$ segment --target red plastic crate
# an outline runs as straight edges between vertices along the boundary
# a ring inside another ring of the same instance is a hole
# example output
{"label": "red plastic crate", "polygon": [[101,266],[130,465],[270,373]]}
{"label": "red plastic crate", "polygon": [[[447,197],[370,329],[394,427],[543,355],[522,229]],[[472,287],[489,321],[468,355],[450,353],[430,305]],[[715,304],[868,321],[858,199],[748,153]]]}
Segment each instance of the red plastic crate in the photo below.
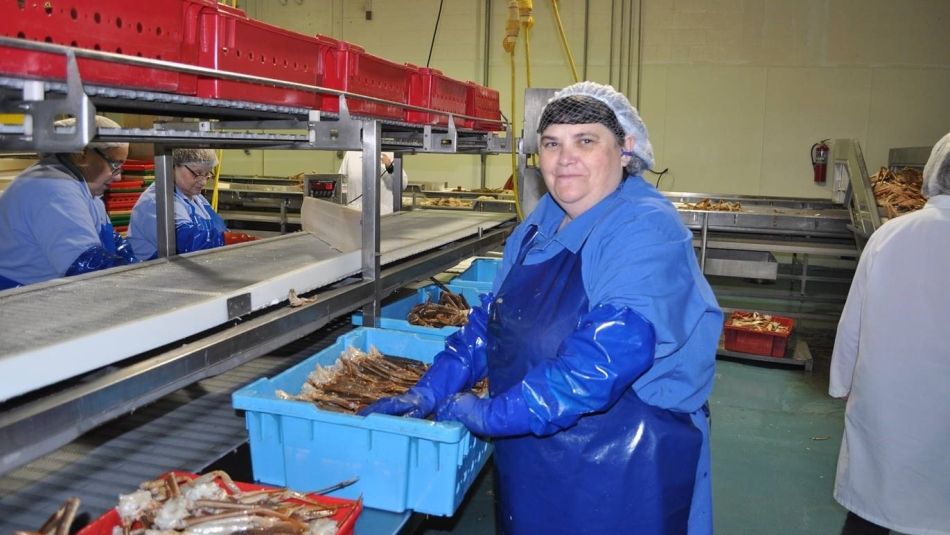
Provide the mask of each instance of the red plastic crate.
{"label": "red plastic crate", "polygon": [[123,171],[154,171],[155,164],[153,160],[140,160],[128,159],[123,163],[122,167]]}
{"label": "red plastic crate", "polygon": [[[413,71],[410,77],[409,95],[408,103],[412,105],[450,112],[456,115],[455,120],[456,127],[471,128],[473,121],[459,118],[458,114],[466,114],[466,110],[468,94],[468,83],[460,82],[443,75],[441,71],[407,64]],[[407,110],[405,116],[407,122],[422,124],[443,125],[448,125],[448,115],[424,112],[413,110]]]}
{"label": "red plastic crate", "polygon": [[[198,15],[203,8],[215,5],[215,0],[150,0],[146,2],[134,2],[126,0],[60,0],[49,2],[34,0],[19,1],[7,0],[0,3],[0,35],[4,36],[153,59],[195,64],[198,56],[197,33]],[[79,73],[84,82],[107,85],[125,86],[194,95],[197,76],[172,71],[78,58]],[[65,55],[0,46],[0,73],[47,79],[65,79]]]}
{"label": "red plastic crate", "polygon": [[[315,494],[307,494],[308,499],[327,505],[353,504],[351,508],[343,508],[330,518],[338,522],[338,535],[352,535],[357,519],[362,510],[362,502],[352,500],[323,496]],[[76,535],[113,535],[113,528],[122,526],[121,520],[117,511],[113,508],[94,521],[90,523],[80,530]],[[234,483],[241,491],[253,491],[274,488],[269,486],[239,482]],[[195,479],[198,475],[185,472],[174,472],[178,475]]]}
{"label": "red plastic crate", "polygon": [[761,331],[748,327],[732,326],[732,321],[737,315],[748,314],[737,310],[724,323],[725,339],[724,345],[726,350],[744,353],[776,357],[785,357],[788,341],[794,326],[794,319],[773,314],[770,318],[787,328],[787,332],[775,332]]}
{"label": "red plastic crate", "polygon": [[[334,39],[310,36],[290,31],[247,17],[244,11],[223,4],[202,11],[200,30],[200,49],[198,64],[203,67],[309,85],[320,85],[321,79],[317,67],[318,56],[324,51],[337,43]],[[317,93],[201,76],[198,81],[198,97],[239,100],[312,108],[318,107],[321,96]]]}
{"label": "red plastic crate", "polygon": [[497,131],[502,130],[500,105],[498,91],[472,82],[468,82],[468,92],[466,110],[466,115],[474,116],[479,118],[491,120],[495,122],[474,120],[472,127],[477,130],[488,131]]}
{"label": "red plastic crate", "polygon": [[[318,62],[318,69],[322,75],[322,85],[325,87],[383,99],[403,104],[408,103],[410,77],[414,70],[411,66],[400,65],[367,53],[359,46],[339,40],[335,46],[324,51]],[[351,114],[374,117],[402,120],[404,116],[404,108],[400,106],[383,104],[355,98],[347,98],[347,106]],[[333,112],[339,112],[339,101],[336,95],[323,95],[320,109]]]}
{"label": "red plastic crate", "polygon": [[106,210],[110,212],[131,210],[134,206],[141,194],[141,192],[131,193],[116,193],[107,191],[103,199],[105,204]]}
{"label": "red plastic crate", "polygon": [[123,176],[122,180],[109,183],[109,190],[119,190],[140,189],[144,187],[144,179],[140,178]]}

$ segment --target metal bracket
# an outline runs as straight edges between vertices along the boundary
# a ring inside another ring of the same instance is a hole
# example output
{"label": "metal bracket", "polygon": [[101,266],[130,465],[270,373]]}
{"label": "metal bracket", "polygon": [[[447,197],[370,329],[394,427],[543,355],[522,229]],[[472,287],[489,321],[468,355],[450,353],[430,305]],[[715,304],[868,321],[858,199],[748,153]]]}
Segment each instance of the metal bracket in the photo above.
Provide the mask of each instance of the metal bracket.
{"label": "metal bracket", "polygon": [[513,141],[512,130],[511,126],[509,124],[506,129],[505,136],[501,137],[494,133],[489,134],[487,141],[487,151],[493,153],[505,153],[511,151]]}
{"label": "metal bracket", "polygon": [[[66,54],[66,82],[67,92],[64,98],[45,100],[45,82],[29,82],[24,85],[24,100],[18,106],[22,112],[28,115],[24,123],[23,136],[12,143],[3,143],[8,148],[19,147],[32,149],[41,153],[68,153],[77,152],[86,146],[96,135],[96,109],[83,88],[75,55],[71,49]],[[56,128],[54,122],[67,116],[76,117],[76,124],[74,128]]]}
{"label": "metal bracket", "polygon": [[458,136],[453,117],[449,115],[448,130],[446,133],[437,133],[432,131],[431,125],[424,126],[423,139],[423,148],[426,152],[441,153],[453,153],[457,152]]}
{"label": "metal bracket", "polygon": [[244,293],[232,297],[227,300],[227,310],[229,319],[234,319],[250,312],[251,310],[251,295],[248,293]]}
{"label": "metal bracket", "polygon": [[308,125],[309,133],[309,145],[314,148],[324,148],[342,150],[362,150],[361,122],[351,119],[344,95],[339,95],[339,112],[337,121],[321,121],[319,111],[311,111]]}

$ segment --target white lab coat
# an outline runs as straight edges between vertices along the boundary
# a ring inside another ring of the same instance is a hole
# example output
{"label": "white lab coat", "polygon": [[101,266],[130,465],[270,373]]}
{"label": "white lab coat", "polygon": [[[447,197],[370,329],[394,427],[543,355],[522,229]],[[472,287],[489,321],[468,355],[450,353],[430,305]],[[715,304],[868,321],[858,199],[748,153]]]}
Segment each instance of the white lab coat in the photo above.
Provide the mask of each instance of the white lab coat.
{"label": "white lab coat", "polygon": [[[338,173],[346,176],[347,188],[347,205],[353,208],[362,209],[362,151],[347,151],[344,156]],[[393,212],[394,199],[393,192],[393,177],[380,162],[380,172],[381,176],[379,193],[380,199],[380,215],[388,214]],[[407,173],[403,169],[400,192],[406,188],[408,181]],[[395,155],[390,152],[386,153],[392,159]]]}
{"label": "white lab coat", "polygon": [[834,497],[847,509],[868,520],[897,531],[915,534],[950,534],[950,396],[950,195],[933,196],[922,210],[890,220],[872,235],[861,257],[838,328],[831,365],[829,393],[835,397],[848,396],[845,418],[845,430],[838,461]]}

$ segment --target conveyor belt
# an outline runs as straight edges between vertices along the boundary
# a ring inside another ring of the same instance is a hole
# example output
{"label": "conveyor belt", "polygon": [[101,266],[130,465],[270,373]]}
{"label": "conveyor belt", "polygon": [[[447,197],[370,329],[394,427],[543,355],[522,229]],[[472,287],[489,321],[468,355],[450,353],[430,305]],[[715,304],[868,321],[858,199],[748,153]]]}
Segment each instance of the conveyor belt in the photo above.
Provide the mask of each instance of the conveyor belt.
{"label": "conveyor belt", "polygon": [[[289,289],[301,293],[321,288],[360,272],[360,250],[342,254],[308,233],[297,233],[265,240],[190,254],[106,272],[59,280],[0,293],[0,326],[3,342],[0,352],[0,376],[17,377],[23,380],[0,382],[0,401],[168,344],[217,326],[246,313],[286,301]],[[381,260],[384,265],[494,227],[511,218],[503,214],[426,212],[404,212],[381,220]]]}
{"label": "conveyor belt", "polygon": [[338,336],[353,328],[345,319],[333,323],[308,337],[211,379],[204,380],[91,432],[62,448],[0,478],[0,533],[10,533],[16,530],[36,530],[67,497],[76,496],[82,500],[81,510],[93,519],[116,505],[118,494],[131,492],[142,482],[154,478],[171,469],[199,472],[247,440],[243,417],[232,410],[230,396],[233,391],[259,377],[274,375],[333,343]]}

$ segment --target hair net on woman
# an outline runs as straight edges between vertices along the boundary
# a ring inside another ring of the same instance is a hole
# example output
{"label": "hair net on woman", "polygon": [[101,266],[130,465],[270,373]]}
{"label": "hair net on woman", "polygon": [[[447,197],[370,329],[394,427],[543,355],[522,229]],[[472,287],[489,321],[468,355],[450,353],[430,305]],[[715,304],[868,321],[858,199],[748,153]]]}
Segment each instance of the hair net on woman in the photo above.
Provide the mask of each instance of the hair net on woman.
{"label": "hair net on woman", "polygon": [[928,198],[938,195],[946,195],[950,194],[950,132],[939,141],[934,146],[924,169],[923,176],[922,193],[924,197]]}
{"label": "hair net on woman", "polygon": [[632,157],[627,167],[628,173],[637,174],[644,169],[652,168],[654,161],[653,151],[646,128],[637,111],[625,96],[617,91],[611,86],[588,81],[584,81],[569,86],[557,92],[545,107],[540,118],[537,133],[541,134],[550,124],[578,124],[601,123],[615,134],[622,146],[626,136],[633,136],[635,141],[632,153],[623,153]]}
{"label": "hair net on woman", "polygon": [[[97,148],[103,150],[112,148],[129,146],[127,142],[111,141],[98,141],[87,144],[87,148]],[[104,116],[96,115],[95,118],[96,128],[107,128],[118,129],[122,126],[110,118]],[[75,117],[65,118],[54,122],[54,126],[59,127],[74,127],[77,121]]]}
{"label": "hair net on woman", "polygon": [[178,149],[174,149],[172,154],[173,158],[173,163],[176,165],[201,164],[209,167],[213,167],[217,164],[217,159],[214,151],[210,149],[192,148],[182,148]]}

